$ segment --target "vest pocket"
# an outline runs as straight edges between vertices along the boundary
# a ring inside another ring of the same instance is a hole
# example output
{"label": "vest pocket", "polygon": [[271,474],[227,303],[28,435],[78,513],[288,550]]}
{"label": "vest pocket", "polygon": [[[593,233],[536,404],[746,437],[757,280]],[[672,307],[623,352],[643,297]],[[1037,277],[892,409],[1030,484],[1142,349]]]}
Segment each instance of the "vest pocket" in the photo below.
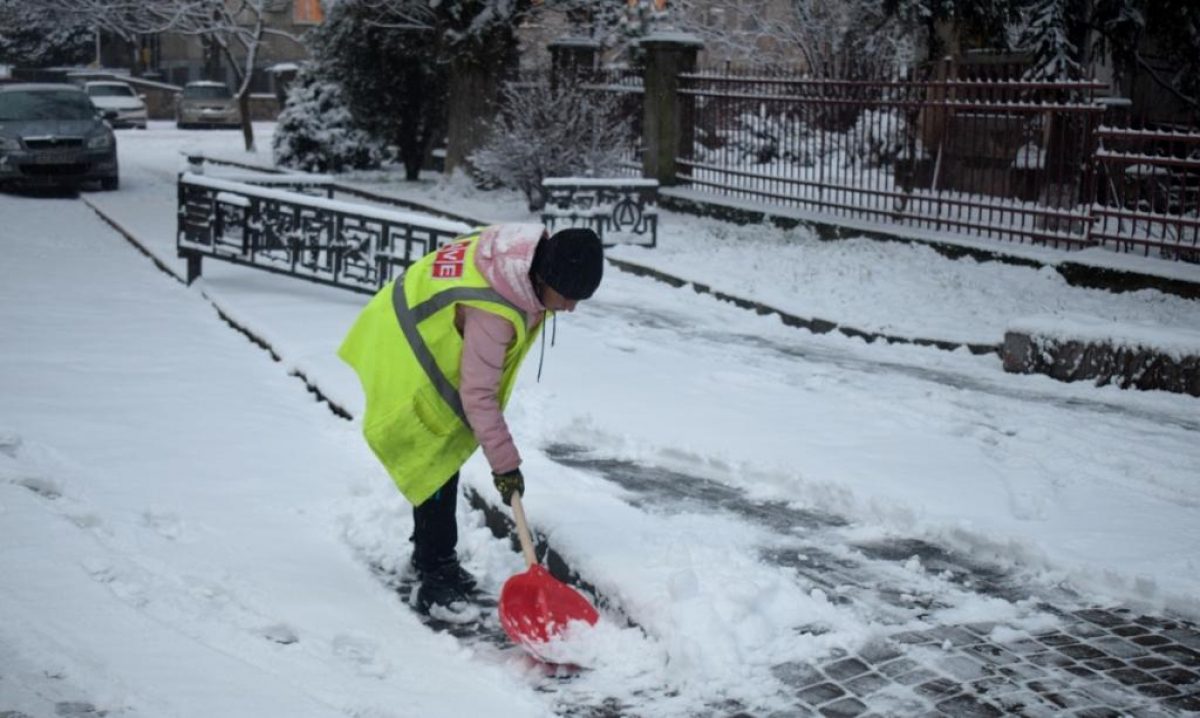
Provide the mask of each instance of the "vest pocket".
{"label": "vest pocket", "polygon": [[426,385],[418,389],[413,400],[414,412],[420,422],[432,433],[438,436],[445,436],[454,431],[461,423],[458,417],[432,385]]}

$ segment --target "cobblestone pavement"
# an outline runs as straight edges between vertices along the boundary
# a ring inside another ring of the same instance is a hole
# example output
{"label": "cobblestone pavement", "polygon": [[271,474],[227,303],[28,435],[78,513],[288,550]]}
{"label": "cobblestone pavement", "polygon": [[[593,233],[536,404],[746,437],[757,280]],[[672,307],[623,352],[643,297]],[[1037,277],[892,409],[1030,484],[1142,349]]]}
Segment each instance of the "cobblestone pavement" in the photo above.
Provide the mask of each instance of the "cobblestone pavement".
{"label": "cobblestone pavement", "polygon": [[[839,653],[818,664],[790,663],[774,666],[775,676],[795,693],[795,707],[769,717],[816,715],[832,718],[866,716],[1075,716],[1082,718],[1113,716],[1172,716],[1200,712],[1200,627],[1168,616],[1143,615],[1121,607],[1097,607],[1063,589],[1038,588],[1012,571],[972,561],[924,541],[902,540],[848,546],[837,530],[847,524],[840,518],[779,503],[754,501],[735,487],[669,470],[592,456],[576,446],[557,445],[547,451],[558,462],[597,473],[631,491],[646,510],[730,512],[771,529],[780,542],[762,549],[763,560],[792,568],[834,600],[854,604],[878,624],[898,626],[886,639],[851,653]],[[1039,620],[1022,624],[1048,626],[1040,630],[990,623],[940,624],[930,616],[938,608],[951,607],[976,594],[1030,605]],[[904,567],[915,556],[931,581],[915,581]],[[766,718],[733,706],[713,715]]]}

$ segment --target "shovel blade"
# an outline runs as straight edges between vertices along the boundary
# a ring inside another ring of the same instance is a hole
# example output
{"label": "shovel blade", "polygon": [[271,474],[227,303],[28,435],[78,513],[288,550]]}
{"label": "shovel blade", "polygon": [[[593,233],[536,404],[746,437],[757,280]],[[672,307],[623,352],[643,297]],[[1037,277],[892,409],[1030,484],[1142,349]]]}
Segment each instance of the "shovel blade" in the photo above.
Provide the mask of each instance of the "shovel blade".
{"label": "shovel blade", "polygon": [[499,601],[499,616],[502,627],[510,638],[519,645],[535,649],[538,644],[543,644],[560,634],[571,621],[583,621],[592,626],[598,621],[598,613],[586,598],[569,586],[557,580],[542,565],[534,565],[525,572],[511,577],[502,588]]}

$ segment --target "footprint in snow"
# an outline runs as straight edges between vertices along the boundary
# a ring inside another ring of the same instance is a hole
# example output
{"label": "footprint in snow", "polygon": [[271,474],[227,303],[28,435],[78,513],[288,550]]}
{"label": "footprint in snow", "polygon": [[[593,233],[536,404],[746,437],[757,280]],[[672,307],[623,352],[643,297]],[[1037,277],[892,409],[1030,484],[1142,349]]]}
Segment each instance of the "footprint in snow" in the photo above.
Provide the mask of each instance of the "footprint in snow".
{"label": "footprint in snow", "polygon": [[262,630],[262,636],[271,641],[283,645],[291,645],[299,642],[299,637],[296,631],[290,626],[283,623],[269,625]]}
{"label": "footprint in snow", "polygon": [[17,434],[10,431],[0,430],[0,453],[11,458],[15,458],[22,444],[22,438]]}
{"label": "footprint in snow", "polygon": [[107,711],[97,709],[93,704],[85,702],[73,701],[68,702],[58,702],[55,706],[55,715],[69,718],[99,716],[105,716]]}
{"label": "footprint in snow", "polygon": [[374,641],[366,638],[342,634],[334,638],[332,645],[335,654],[353,664],[361,675],[377,678],[383,678],[388,674],[390,668],[385,661],[381,661],[377,656],[378,646]]}
{"label": "footprint in snow", "polygon": [[184,524],[176,514],[156,512],[147,509],[142,515],[142,524],[151,529],[167,540],[176,541],[181,537],[184,531]]}
{"label": "footprint in snow", "polygon": [[49,500],[56,500],[62,496],[62,490],[61,485],[52,480],[39,477],[26,476],[12,480],[12,483],[23,487],[29,490],[43,498]]}

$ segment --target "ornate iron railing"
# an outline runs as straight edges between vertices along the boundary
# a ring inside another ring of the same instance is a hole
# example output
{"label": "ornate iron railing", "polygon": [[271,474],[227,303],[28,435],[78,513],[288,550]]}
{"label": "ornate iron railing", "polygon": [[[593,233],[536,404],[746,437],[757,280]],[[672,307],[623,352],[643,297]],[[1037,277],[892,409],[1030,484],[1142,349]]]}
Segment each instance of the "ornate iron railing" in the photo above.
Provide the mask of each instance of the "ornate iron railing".
{"label": "ornate iron railing", "polygon": [[[185,172],[178,179],[177,253],[187,260],[187,280],[189,284],[200,276],[202,259],[212,258],[365,293],[374,293],[410,264],[432,250],[471,230],[469,224],[275,188],[288,182],[278,177],[270,178],[274,188]],[[304,189],[321,192],[320,183],[305,179]]]}
{"label": "ornate iron railing", "polygon": [[654,247],[657,241],[657,205],[658,181],[650,179],[620,178],[545,178],[542,183],[547,200],[541,216],[542,223],[553,232],[560,224],[568,226],[585,226],[594,230],[606,245],[619,244],[641,244]]}

